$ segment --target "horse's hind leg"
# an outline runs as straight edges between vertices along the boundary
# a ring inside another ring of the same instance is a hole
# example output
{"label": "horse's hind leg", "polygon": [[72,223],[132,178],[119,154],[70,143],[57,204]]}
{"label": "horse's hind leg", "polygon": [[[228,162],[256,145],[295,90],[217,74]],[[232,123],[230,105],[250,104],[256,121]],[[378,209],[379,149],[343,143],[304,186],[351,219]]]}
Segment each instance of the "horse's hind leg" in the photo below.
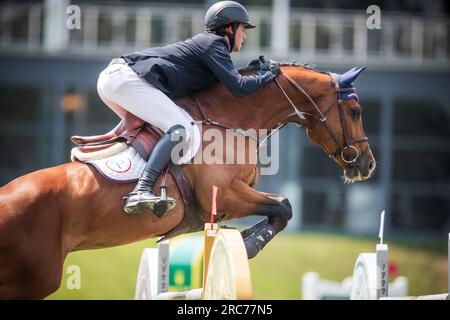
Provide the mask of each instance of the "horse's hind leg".
{"label": "horse's hind leg", "polygon": [[254,258],[260,250],[278,233],[286,227],[288,222],[292,216],[292,209],[288,199],[281,196],[257,191],[242,181],[238,180],[233,180],[231,187],[227,189],[223,199],[224,206],[223,210],[230,213],[229,219],[233,219],[251,215],[259,215],[268,217],[268,218],[243,231],[242,234],[247,250],[248,258]]}

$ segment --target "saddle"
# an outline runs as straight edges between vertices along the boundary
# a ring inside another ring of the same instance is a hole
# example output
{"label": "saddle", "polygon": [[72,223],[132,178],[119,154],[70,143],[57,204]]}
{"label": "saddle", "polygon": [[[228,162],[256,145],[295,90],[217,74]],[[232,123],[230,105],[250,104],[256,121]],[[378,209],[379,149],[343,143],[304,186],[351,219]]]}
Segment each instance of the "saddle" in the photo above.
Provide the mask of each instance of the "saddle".
{"label": "saddle", "polygon": [[[86,136],[72,136],[71,141],[78,146],[80,151],[87,154],[102,151],[113,150],[119,144],[125,144],[131,146],[143,159],[147,159],[156,143],[164,134],[161,130],[149,124],[130,113],[127,113],[117,126],[109,132],[102,135]],[[195,204],[194,197],[194,192],[188,177],[184,171],[184,165],[175,165],[170,163],[168,170],[175,182],[183,200],[184,208],[184,216],[182,222],[177,227],[165,234],[163,238],[158,241],[162,241],[184,233],[199,231],[203,229],[205,222]]]}

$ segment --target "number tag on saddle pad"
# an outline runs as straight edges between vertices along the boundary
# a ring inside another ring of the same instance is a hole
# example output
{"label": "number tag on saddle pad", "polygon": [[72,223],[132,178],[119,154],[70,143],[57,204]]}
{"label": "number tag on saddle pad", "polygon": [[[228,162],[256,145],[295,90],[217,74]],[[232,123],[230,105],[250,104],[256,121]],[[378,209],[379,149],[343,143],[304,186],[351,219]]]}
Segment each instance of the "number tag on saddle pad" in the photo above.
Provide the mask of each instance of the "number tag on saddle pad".
{"label": "number tag on saddle pad", "polygon": [[126,183],[136,181],[140,176],[145,166],[146,162],[132,147],[127,147],[126,149],[116,154],[103,159],[93,160],[89,160],[85,162],[93,165],[104,177],[113,182]]}

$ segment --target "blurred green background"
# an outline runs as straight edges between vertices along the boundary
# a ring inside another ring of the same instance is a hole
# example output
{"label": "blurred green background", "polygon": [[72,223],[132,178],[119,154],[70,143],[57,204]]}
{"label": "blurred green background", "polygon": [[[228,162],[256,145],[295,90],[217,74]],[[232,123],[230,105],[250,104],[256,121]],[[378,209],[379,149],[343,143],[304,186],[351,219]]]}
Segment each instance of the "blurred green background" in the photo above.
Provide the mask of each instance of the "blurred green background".
{"label": "blurred green background", "polygon": [[[254,299],[301,299],[301,280],[304,272],[315,271],[323,278],[339,281],[352,274],[356,258],[360,252],[374,252],[377,238],[366,238],[336,234],[309,232],[298,234],[285,233],[277,236],[250,264],[254,294]],[[69,255],[64,266],[64,273],[60,289],[47,299],[133,299],[141,253],[144,248],[155,247],[155,240],[150,240],[129,245],[106,249],[76,252]],[[447,239],[435,240],[403,237],[398,239],[385,239],[389,246],[389,261],[398,265],[397,276],[406,276],[409,281],[409,295],[420,295],[447,292]],[[81,271],[81,289],[68,290],[66,284],[68,275],[67,268],[71,265],[78,265]]]}

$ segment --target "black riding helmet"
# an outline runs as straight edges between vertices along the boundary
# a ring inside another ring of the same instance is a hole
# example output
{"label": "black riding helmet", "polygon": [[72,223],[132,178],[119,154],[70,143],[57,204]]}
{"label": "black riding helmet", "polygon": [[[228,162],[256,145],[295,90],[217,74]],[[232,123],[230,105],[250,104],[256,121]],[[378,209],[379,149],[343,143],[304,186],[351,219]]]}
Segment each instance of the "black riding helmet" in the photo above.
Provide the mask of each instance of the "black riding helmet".
{"label": "black riding helmet", "polygon": [[205,20],[204,24],[206,30],[214,30],[220,27],[225,26],[231,23],[243,23],[246,29],[248,29],[257,27],[250,22],[249,16],[246,10],[241,4],[234,1],[221,1],[212,5],[208,10],[205,16]]}
{"label": "black riding helmet", "polygon": [[251,23],[247,12],[245,8],[240,4],[234,1],[221,1],[212,5],[208,10],[205,16],[205,20],[204,25],[207,32],[225,33],[225,28],[227,25],[232,24],[233,26],[233,33],[226,33],[228,35],[230,42],[230,52],[233,50],[236,30],[240,23],[243,23],[246,29],[255,28],[256,26]]}

